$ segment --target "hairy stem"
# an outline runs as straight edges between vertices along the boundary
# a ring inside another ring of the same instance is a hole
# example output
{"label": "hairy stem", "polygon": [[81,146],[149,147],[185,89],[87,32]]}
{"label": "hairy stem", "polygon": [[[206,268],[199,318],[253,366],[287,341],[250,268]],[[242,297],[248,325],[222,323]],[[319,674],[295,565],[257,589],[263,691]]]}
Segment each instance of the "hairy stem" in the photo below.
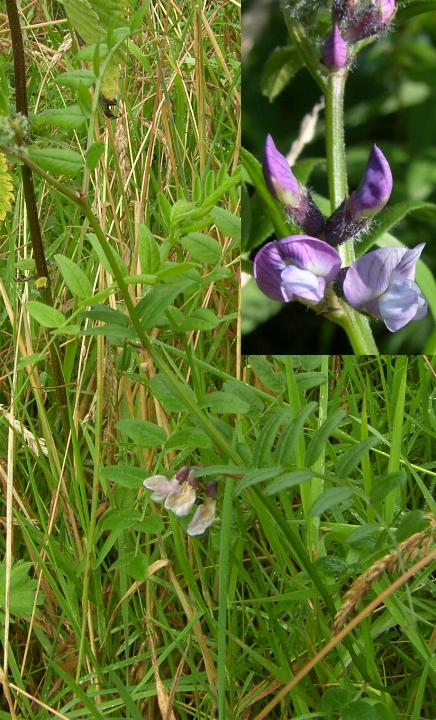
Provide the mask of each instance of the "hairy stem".
{"label": "hairy stem", "polygon": [[[331,212],[336,210],[348,194],[344,128],[344,94],[348,71],[344,69],[330,74],[325,91],[326,152]],[[345,303],[341,303],[343,307],[340,320],[334,317],[331,318],[343,327],[347,334],[355,354],[378,354],[378,350],[374,340],[368,319]],[[343,266],[348,267],[353,263],[355,257],[353,240],[352,239],[337,247],[342,259]]]}
{"label": "hairy stem", "polygon": [[[33,180],[32,170],[25,165],[21,167],[24,198],[27,212],[30,237],[36,269],[36,277],[44,279],[40,291],[41,298],[44,303],[53,306],[53,301],[48,270],[40,226]],[[28,117],[28,106],[24,47],[18,10],[15,0],[6,0],[7,11],[12,42],[13,53],[16,99],[16,112]],[[62,423],[65,429],[68,428],[68,415],[66,405],[65,387],[59,351],[59,345],[57,341],[50,346],[50,357],[56,389],[57,396],[62,416]],[[22,138],[17,138],[18,144],[23,142]]]}

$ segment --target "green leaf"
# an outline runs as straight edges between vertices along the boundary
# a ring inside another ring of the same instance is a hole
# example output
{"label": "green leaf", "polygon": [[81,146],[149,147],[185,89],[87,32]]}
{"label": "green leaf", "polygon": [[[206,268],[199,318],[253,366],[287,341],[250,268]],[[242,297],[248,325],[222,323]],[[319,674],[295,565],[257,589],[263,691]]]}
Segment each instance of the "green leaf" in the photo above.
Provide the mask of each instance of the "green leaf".
{"label": "green leaf", "polygon": [[185,331],[201,331],[199,330],[207,331],[213,329],[225,319],[224,317],[220,318],[211,310],[206,308],[199,308],[192,311],[188,316],[184,318],[184,322],[182,324],[182,329]]}
{"label": "green leaf", "polygon": [[141,519],[142,514],[139,510],[129,509],[111,509],[106,511],[99,521],[98,528],[99,534],[108,530],[112,530],[119,532],[137,526]]}
{"label": "green leaf", "polygon": [[249,363],[258,379],[268,388],[277,394],[281,394],[285,388],[286,382],[285,377],[283,372],[274,368],[271,362],[262,357],[254,356],[249,356]]}
{"label": "green leaf", "polygon": [[147,293],[139,302],[137,306],[137,311],[146,329],[152,329],[159,326],[168,324],[165,311],[180,293],[182,289],[180,285],[162,285],[162,286],[150,289]]}
{"label": "green leaf", "polygon": [[300,389],[303,393],[312,388],[320,385],[326,382],[327,378],[325,374],[320,372],[305,372],[296,374],[296,381]]}
{"label": "green leaf", "polygon": [[346,412],[341,409],[330,415],[318,429],[314,433],[307,447],[305,462],[308,467],[312,466],[316,461],[320,455],[329,437],[340,425],[346,416]]}
{"label": "green leaf", "polygon": [[211,216],[214,223],[224,235],[236,240],[240,241],[241,237],[241,219],[237,216],[225,209],[215,206],[211,212]]}
{"label": "green leaf", "polygon": [[289,424],[282,433],[278,441],[276,451],[276,458],[277,462],[283,465],[290,465],[294,459],[295,450],[303,434],[304,425],[317,406],[316,401],[312,401],[307,404]]}
{"label": "green leaf", "polygon": [[190,448],[195,449],[203,449],[211,447],[212,444],[209,436],[204,433],[200,430],[195,428],[186,428],[171,435],[165,442],[165,450],[167,451],[173,449],[186,449]]}
{"label": "green leaf", "polygon": [[271,464],[271,457],[272,449],[276,441],[277,434],[281,425],[285,424],[289,417],[289,408],[272,408],[265,416],[263,425],[257,436],[256,442],[253,455],[253,462],[258,467]]}
{"label": "green leaf", "polygon": [[[158,374],[149,379],[150,389],[153,397],[157,399],[159,403],[161,403],[166,410],[173,412],[186,412],[187,408],[183,400],[176,395],[172,386],[172,385],[166,377],[161,374]],[[195,395],[189,385],[185,385],[185,390],[190,396],[192,402],[197,402]]]}
{"label": "green leaf", "polygon": [[161,264],[159,246],[155,238],[146,224],[138,224],[138,247],[139,261],[142,273],[147,274],[154,274],[159,271]]}
{"label": "green leaf", "polygon": [[104,467],[101,472],[102,477],[113,482],[118,486],[132,489],[136,489],[140,488],[144,480],[147,476],[147,471],[141,468],[125,465],[114,465]]}
{"label": "green leaf", "polygon": [[378,714],[374,707],[370,703],[363,700],[359,700],[349,703],[342,711],[341,716],[341,720],[379,720]]}
{"label": "green leaf", "polygon": [[[29,571],[33,568],[33,564],[29,562],[18,561],[12,565],[10,579],[10,611],[12,615],[23,618],[32,615],[38,581],[29,577]],[[6,568],[5,558],[0,565],[0,610],[4,610],[5,592]],[[44,601],[44,594],[39,592],[37,600],[38,605]]]}
{"label": "green leaf", "polygon": [[241,398],[222,391],[216,391],[206,395],[204,400],[200,403],[200,407],[207,408],[216,413],[225,414],[246,414],[249,410],[249,404]]}
{"label": "green leaf", "polygon": [[103,154],[105,150],[105,143],[100,141],[95,141],[89,148],[86,155],[86,165],[90,170],[94,170],[97,166],[99,161]]}
{"label": "green leaf", "polygon": [[59,254],[55,254],[54,258],[58,266],[66,285],[72,294],[82,300],[92,296],[93,291],[92,288],[91,283],[84,271],[75,263],[69,258]]}
{"label": "green leaf", "polygon": [[269,467],[248,471],[245,473],[243,479],[238,482],[235,486],[234,493],[233,491],[234,496],[238,496],[247,488],[260,483],[261,482],[267,482],[275,477],[283,471],[280,467]]}
{"label": "green leaf", "polygon": [[436,204],[422,201],[406,201],[386,208],[378,214],[369,231],[365,236],[362,242],[356,243],[356,255],[361,256],[386,233],[387,233],[408,214],[418,212],[433,219],[436,218]]}
{"label": "green leaf", "polygon": [[37,322],[45,327],[52,328],[59,328],[65,321],[65,317],[59,310],[38,301],[28,301],[26,306],[29,313]]}
{"label": "green leaf", "polygon": [[336,475],[337,479],[347,478],[358,465],[362,459],[369,451],[373,447],[379,443],[379,438],[371,437],[355,445],[345,452],[340,458],[336,467]]}
{"label": "green leaf", "polygon": [[96,78],[93,72],[88,69],[83,69],[79,70],[74,70],[63,73],[54,78],[56,83],[69,87],[77,91],[80,86],[90,87],[95,82]]}
{"label": "green leaf", "polygon": [[400,470],[400,471],[389,474],[383,477],[378,477],[374,482],[374,486],[370,496],[371,505],[377,503],[384,499],[391,491],[399,487],[406,480],[406,475],[404,470]]}
{"label": "green leaf", "polygon": [[321,515],[331,508],[341,504],[348,500],[353,496],[353,492],[351,489],[344,487],[339,487],[326,490],[315,500],[310,509],[310,516],[319,516]]}
{"label": "green leaf", "polygon": [[267,60],[261,80],[262,95],[267,96],[271,103],[281,92],[300,69],[303,65],[302,59],[295,48],[291,47],[285,47],[275,49]]}
{"label": "green leaf", "polygon": [[77,174],[83,169],[84,165],[82,156],[77,152],[69,150],[54,148],[41,148],[32,146],[26,149],[30,159],[43,169],[56,175],[71,177]]}
{"label": "green leaf", "polygon": [[421,14],[432,12],[436,11],[436,0],[416,0],[415,2],[411,2],[403,7],[399,7],[396,17],[401,21],[415,16]]}
{"label": "green leaf", "polygon": [[396,540],[399,544],[401,542],[413,534],[421,531],[428,525],[428,521],[421,510],[415,510],[405,514],[401,520],[396,532]]}
{"label": "green leaf", "polygon": [[117,422],[116,426],[118,430],[132,439],[135,444],[145,447],[156,447],[162,445],[167,438],[165,430],[161,427],[148,421],[136,419],[124,419]]}
{"label": "green leaf", "polygon": [[192,260],[207,265],[215,265],[220,260],[222,251],[220,243],[214,238],[199,232],[192,232],[181,238],[182,247],[190,253]]}
{"label": "green leaf", "polygon": [[312,471],[305,471],[297,470],[299,471],[288,472],[281,475],[268,485],[263,494],[267,496],[277,494],[283,491],[301,484],[312,479],[313,475]]}
{"label": "green leaf", "polygon": [[61,109],[52,109],[41,112],[31,118],[31,126],[36,129],[47,126],[53,126],[69,130],[79,129],[87,124],[87,118],[83,113],[78,103]]}
{"label": "green leaf", "polygon": [[119,311],[104,305],[96,304],[90,309],[83,312],[83,316],[88,317],[96,321],[99,321],[115,325],[119,325],[123,327],[127,327],[129,323],[129,319],[128,316]]}
{"label": "green leaf", "polygon": [[[106,272],[112,275],[112,271],[111,266],[103,250],[99,240],[97,236],[93,233],[86,233],[86,237],[90,242],[102,266]],[[127,275],[127,269],[122,260],[119,254],[111,247],[113,257],[122,275],[125,276]]]}

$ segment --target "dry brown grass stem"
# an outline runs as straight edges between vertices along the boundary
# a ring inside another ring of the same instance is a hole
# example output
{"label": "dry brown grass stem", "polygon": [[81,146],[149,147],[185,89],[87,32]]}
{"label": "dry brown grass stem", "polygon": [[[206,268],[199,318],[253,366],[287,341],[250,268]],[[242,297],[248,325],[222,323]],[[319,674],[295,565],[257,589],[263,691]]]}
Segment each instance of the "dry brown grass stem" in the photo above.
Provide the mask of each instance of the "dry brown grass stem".
{"label": "dry brown grass stem", "polygon": [[415,533],[402,542],[395,550],[385,555],[372,564],[366,571],[355,580],[345,595],[343,602],[335,617],[333,632],[337,633],[358,604],[367,594],[385,572],[389,575],[398,572],[409,562],[425,555],[429,552],[436,539],[436,518],[428,515],[429,525],[424,531]]}

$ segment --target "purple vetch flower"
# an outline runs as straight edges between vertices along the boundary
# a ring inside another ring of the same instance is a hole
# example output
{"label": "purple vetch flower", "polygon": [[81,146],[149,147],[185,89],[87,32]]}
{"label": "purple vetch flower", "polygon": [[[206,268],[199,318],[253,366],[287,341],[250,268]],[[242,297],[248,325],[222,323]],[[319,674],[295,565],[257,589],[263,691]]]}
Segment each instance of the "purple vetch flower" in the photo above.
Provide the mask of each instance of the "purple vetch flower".
{"label": "purple vetch flower", "polygon": [[392,191],[393,182],[391,170],[388,161],[380,149],[375,144],[370,153],[364,175],[359,186],[340,206],[326,222],[325,233],[326,242],[334,246],[338,245],[362,231],[368,224],[369,220],[377,214],[387,203]]}
{"label": "purple vetch flower", "polygon": [[348,47],[340,32],[338,25],[334,24],[332,31],[325,41],[323,47],[323,62],[330,70],[338,70],[344,68],[348,62]]}
{"label": "purple vetch flower", "polygon": [[324,224],[324,219],[308,190],[297,180],[292,171],[285,156],[280,153],[276,147],[272,137],[268,135],[265,143],[263,161],[263,169],[265,180],[272,195],[278,199],[292,219],[307,232],[316,235],[321,234]]}
{"label": "purple vetch flower", "polygon": [[364,255],[356,260],[346,273],[343,285],[343,292],[348,303],[356,309],[363,310],[383,320],[386,326],[391,332],[395,332],[412,320],[418,320],[425,316],[428,304],[421,291],[414,281],[415,276],[416,264],[425,244],[420,244],[413,249],[395,248],[381,248]]}
{"label": "purple vetch flower", "polygon": [[300,299],[309,304],[317,304],[323,299],[327,285],[334,280],[341,266],[341,260],[339,254],[329,245],[323,241],[316,238],[304,235],[293,235],[275,242],[269,242],[259,250],[254,260],[254,276],[259,287],[265,295],[274,300],[290,302],[294,299]]}

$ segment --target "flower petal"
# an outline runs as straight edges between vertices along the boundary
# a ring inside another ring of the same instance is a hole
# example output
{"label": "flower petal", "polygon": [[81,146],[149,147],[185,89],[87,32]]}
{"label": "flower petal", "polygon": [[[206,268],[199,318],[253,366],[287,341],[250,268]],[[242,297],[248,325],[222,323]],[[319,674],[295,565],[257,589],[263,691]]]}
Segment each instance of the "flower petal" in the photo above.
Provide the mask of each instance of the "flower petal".
{"label": "flower petal", "polygon": [[292,300],[294,296],[304,299],[311,302],[317,303],[321,301],[324,295],[326,283],[324,279],[316,276],[313,272],[289,265],[282,273],[283,290],[288,301]]}
{"label": "flower petal", "polygon": [[275,242],[267,243],[257,254],[254,261],[254,276],[259,287],[267,296],[274,300],[289,301],[289,291],[284,287],[283,272],[287,267],[292,266],[309,271],[313,274],[324,279],[323,292],[327,282],[333,281],[341,267],[341,259],[336,250],[322,240],[304,235],[293,235]]}
{"label": "flower petal", "polygon": [[302,187],[297,179],[292,172],[286,157],[279,152],[273,140],[272,136],[268,134],[267,137],[264,150],[263,167],[264,176],[271,193],[285,205],[292,207],[298,207],[304,193]]}
{"label": "flower petal", "polygon": [[148,478],[143,481],[143,485],[148,489],[153,491],[151,498],[157,502],[162,502],[166,497],[170,493],[177,489],[178,483],[175,479],[169,480],[164,475],[156,475]]}
{"label": "flower petal", "polygon": [[216,499],[206,498],[205,502],[198,507],[192,519],[187,528],[187,533],[191,536],[195,536],[204,533],[206,529],[212,525],[215,519],[216,503]]}
{"label": "flower petal", "polygon": [[383,208],[388,201],[392,191],[393,181],[391,170],[388,162],[381,150],[375,145],[374,145],[369,156],[367,166],[361,183],[357,190],[350,196],[349,203],[351,211],[351,216],[354,221],[358,221],[364,218],[372,217]]}
{"label": "flower petal", "polygon": [[413,280],[415,279],[416,264],[426,243],[422,243],[411,249],[407,249],[398,263],[393,273],[392,280],[393,280],[401,276]]}
{"label": "flower petal", "polygon": [[196,492],[192,485],[186,483],[178,484],[177,488],[167,496],[165,503],[165,508],[170,510],[180,517],[189,514],[190,511],[195,502],[196,496]]}
{"label": "flower petal", "polygon": [[402,248],[380,248],[357,259],[348,270],[345,277],[343,288],[345,296],[349,304],[357,308],[366,306],[371,301],[382,295],[387,290],[393,275],[404,256],[408,251]]}
{"label": "flower petal", "polygon": [[391,284],[388,289],[378,301],[378,311],[377,315],[385,322],[386,326],[391,332],[395,332],[406,325],[410,321],[415,319],[419,311],[419,317],[423,316],[422,312],[424,307],[426,312],[427,303],[419,288],[412,280],[407,279],[403,279],[399,281]]}

